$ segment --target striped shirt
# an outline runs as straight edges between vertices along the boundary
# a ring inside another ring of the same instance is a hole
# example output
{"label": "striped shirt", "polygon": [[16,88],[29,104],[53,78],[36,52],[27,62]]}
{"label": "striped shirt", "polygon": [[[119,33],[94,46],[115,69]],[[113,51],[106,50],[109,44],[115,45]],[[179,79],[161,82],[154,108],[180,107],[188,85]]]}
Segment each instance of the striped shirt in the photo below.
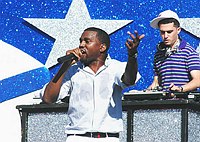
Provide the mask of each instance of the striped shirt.
{"label": "striped shirt", "polygon": [[171,55],[166,55],[165,51],[158,50],[155,55],[154,58],[154,70],[155,76],[158,76],[158,80],[159,84],[163,89],[164,90],[168,89],[169,85],[172,83],[177,86],[181,86],[187,83],[192,79],[190,73],[190,71],[195,70],[200,70],[200,59],[198,54],[195,50],[195,49],[190,46],[186,41],[182,40],[176,51],[172,52]]}

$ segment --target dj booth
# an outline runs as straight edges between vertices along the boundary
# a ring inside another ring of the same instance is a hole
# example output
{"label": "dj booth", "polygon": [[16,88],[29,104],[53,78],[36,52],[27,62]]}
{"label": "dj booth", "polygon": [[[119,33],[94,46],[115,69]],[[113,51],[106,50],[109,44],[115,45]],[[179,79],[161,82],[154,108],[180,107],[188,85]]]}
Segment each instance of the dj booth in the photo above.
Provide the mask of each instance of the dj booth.
{"label": "dj booth", "polygon": [[[138,94],[130,93],[125,94],[122,102],[123,104],[123,125],[124,131],[120,133],[120,142],[195,142],[200,141],[200,104],[198,98],[199,94],[184,94],[184,97],[175,97],[166,99],[165,94],[161,93],[153,93],[155,94],[147,93],[142,93]],[[22,137],[22,142],[65,142],[66,138],[65,130],[65,126],[68,122],[66,112],[67,112],[68,104],[67,102],[56,104],[50,104],[20,105],[16,107],[19,111],[21,119]]]}

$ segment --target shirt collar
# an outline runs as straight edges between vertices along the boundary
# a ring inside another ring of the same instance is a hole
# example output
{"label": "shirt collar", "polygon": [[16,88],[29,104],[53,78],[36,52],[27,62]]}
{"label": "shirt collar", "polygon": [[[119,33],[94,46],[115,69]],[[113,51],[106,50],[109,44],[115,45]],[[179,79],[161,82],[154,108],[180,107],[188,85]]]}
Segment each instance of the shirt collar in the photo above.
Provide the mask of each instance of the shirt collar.
{"label": "shirt collar", "polygon": [[[111,58],[109,54],[108,54],[106,58],[104,66],[107,66],[105,67],[109,66],[109,65],[111,62]],[[76,63],[83,68],[85,68],[85,65],[83,64],[79,61],[79,62]]]}
{"label": "shirt collar", "polygon": [[[104,67],[103,66],[101,68],[105,68],[105,67],[108,67],[110,64],[111,63],[111,58],[109,54],[107,56],[105,61]],[[79,69],[88,70],[86,65],[86,66],[82,63],[80,61],[76,63],[78,64],[79,67]],[[101,70],[102,70],[102,69]]]}
{"label": "shirt collar", "polygon": [[108,54],[105,61],[105,65],[106,67],[110,65],[109,64],[111,63],[111,58],[109,54]]}
{"label": "shirt collar", "polygon": [[185,47],[187,43],[186,41],[182,40],[181,40],[180,44],[178,48],[178,49],[182,49],[185,48]]}

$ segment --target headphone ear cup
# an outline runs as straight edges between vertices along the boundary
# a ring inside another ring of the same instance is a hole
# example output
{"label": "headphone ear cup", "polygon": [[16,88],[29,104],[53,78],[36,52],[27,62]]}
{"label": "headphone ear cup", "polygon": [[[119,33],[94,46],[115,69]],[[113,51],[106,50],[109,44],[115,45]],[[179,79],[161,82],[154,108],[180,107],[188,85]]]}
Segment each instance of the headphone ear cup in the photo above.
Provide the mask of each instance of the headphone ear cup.
{"label": "headphone ear cup", "polygon": [[164,43],[163,42],[159,42],[161,43],[158,43],[157,48],[158,51],[162,51],[166,50],[165,47]]}

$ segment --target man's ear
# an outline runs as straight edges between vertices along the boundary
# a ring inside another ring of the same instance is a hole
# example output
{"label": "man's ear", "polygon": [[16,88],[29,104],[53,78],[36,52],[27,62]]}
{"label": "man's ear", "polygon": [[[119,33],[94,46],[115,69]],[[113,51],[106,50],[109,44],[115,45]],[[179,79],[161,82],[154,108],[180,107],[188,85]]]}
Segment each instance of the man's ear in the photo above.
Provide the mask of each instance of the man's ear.
{"label": "man's ear", "polygon": [[181,31],[181,27],[178,27],[177,31],[178,29],[178,35]]}
{"label": "man's ear", "polygon": [[105,44],[106,43],[102,43],[100,48],[100,52],[105,52],[107,48]]}

